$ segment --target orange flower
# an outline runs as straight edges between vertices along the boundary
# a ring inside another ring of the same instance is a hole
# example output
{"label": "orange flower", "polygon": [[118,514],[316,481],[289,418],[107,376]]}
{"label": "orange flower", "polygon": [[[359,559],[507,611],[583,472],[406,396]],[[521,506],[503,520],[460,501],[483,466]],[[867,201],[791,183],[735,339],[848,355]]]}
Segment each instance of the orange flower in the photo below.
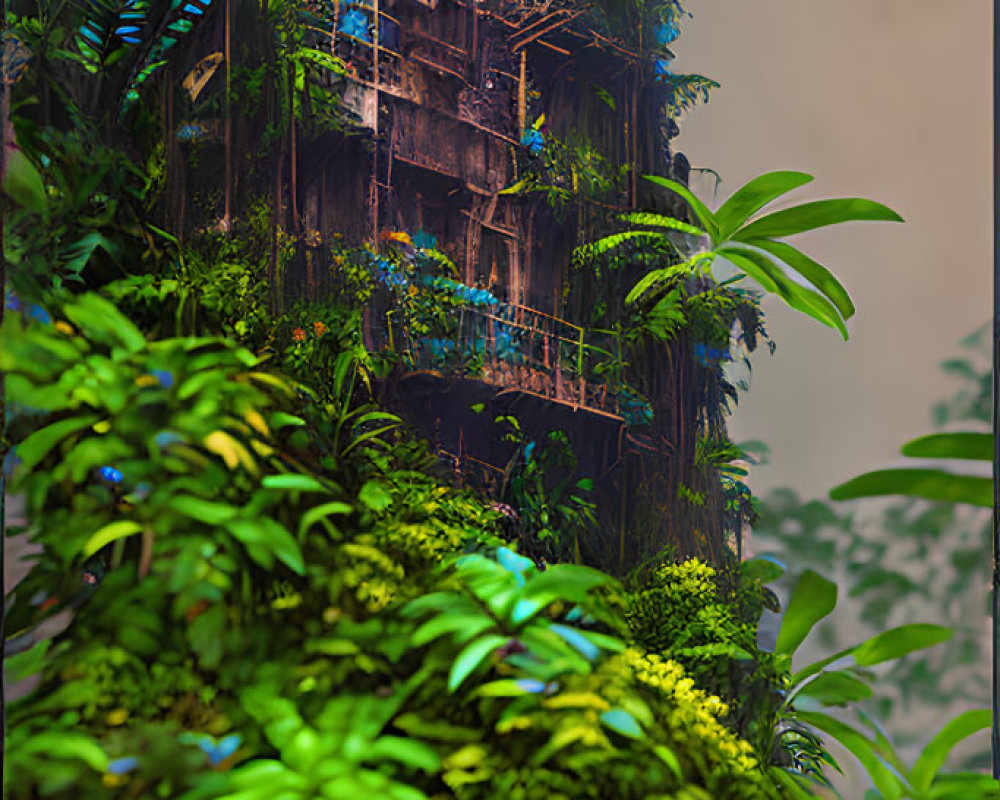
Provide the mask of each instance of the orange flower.
{"label": "orange flower", "polygon": [[306,337],[306,332],[301,328],[296,328],[293,332],[293,339],[298,342],[305,341]]}
{"label": "orange flower", "polygon": [[320,321],[315,321],[313,324],[315,333],[317,337],[320,337],[328,330],[324,323]]}
{"label": "orange flower", "polygon": [[409,234],[403,231],[386,231],[382,233],[382,238],[388,241],[401,243],[407,245],[412,246],[412,240]]}

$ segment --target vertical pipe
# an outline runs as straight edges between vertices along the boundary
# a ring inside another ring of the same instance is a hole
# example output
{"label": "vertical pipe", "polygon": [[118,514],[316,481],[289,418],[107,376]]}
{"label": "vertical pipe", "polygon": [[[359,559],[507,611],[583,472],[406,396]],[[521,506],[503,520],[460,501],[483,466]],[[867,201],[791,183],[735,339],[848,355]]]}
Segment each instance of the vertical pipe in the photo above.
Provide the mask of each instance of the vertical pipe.
{"label": "vertical pipe", "polygon": [[520,68],[518,88],[518,136],[519,140],[524,136],[526,125],[526,48],[522,48],[520,56]]}
{"label": "vertical pipe", "polygon": [[[6,500],[6,481],[3,469],[7,454],[6,449],[0,446],[0,645],[6,640],[6,588],[4,576],[6,563],[6,529],[5,524]],[[0,58],[0,133],[0,181],[5,176],[7,161],[7,141],[11,86],[6,71],[7,58]],[[6,777],[5,773],[6,691],[5,668],[3,651],[0,647],[0,798],[5,797]],[[0,323],[2,325],[6,303],[6,262],[3,257],[6,220],[6,200],[0,197]],[[5,374],[0,371],[0,443],[6,442],[6,385]],[[0,35],[7,33],[8,0],[3,0],[2,12],[4,17],[0,22]]]}
{"label": "vertical pipe", "polygon": [[232,167],[232,138],[231,133],[232,127],[231,106],[230,102],[231,92],[231,0],[226,0],[225,7],[225,26],[224,31],[225,43],[226,84],[224,101],[225,111],[224,133],[225,141],[225,192],[224,229],[229,232],[231,217]]}
{"label": "vertical pipe", "polygon": [[379,107],[380,63],[380,39],[381,25],[379,0],[373,0],[372,7],[372,15],[374,23],[373,40],[373,66],[372,85],[374,110],[373,115],[373,140],[371,185],[372,219],[372,234],[373,242],[378,248],[379,222],[379,193],[377,177],[379,140]]}
{"label": "vertical pipe", "polygon": [[1000,143],[1000,128],[997,123],[1000,110],[1000,21],[1000,0],[993,0],[993,190],[994,238],[993,267],[994,292],[993,301],[993,372],[992,429],[994,442],[993,465],[993,514],[992,523],[993,545],[992,614],[992,771],[994,779],[1000,779],[1000,627],[1000,529],[1000,340],[1000,250],[1000,182],[998,150]]}

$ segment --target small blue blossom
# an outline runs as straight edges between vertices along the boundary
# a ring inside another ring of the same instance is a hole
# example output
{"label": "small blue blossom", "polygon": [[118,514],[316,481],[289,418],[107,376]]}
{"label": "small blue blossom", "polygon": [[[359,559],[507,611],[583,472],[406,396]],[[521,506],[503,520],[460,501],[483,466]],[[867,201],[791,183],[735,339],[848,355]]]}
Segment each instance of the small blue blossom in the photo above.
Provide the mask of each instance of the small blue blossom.
{"label": "small blue blossom", "polygon": [[124,774],[134,769],[138,766],[137,758],[129,756],[113,760],[108,763],[107,771],[111,774],[118,775]]}
{"label": "small blue blossom", "polygon": [[184,732],[178,738],[184,744],[196,744],[208,757],[209,761],[213,766],[217,766],[236,752],[242,741],[241,735],[237,733],[231,734],[217,741],[208,734],[197,734],[189,732]]}
{"label": "small blue blossom", "polygon": [[152,370],[151,373],[157,380],[163,388],[170,388],[174,382],[174,378],[171,372],[164,370]]}
{"label": "small blue blossom", "polygon": [[525,460],[526,462],[531,460],[532,454],[536,447],[536,441],[531,441],[525,448],[524,452]]}
{"label": "small blue blossom", "polygon": [[20,311],[22,307],[21,302],[17,295],[10,291],[8,291],[6,295],[6,300],[5,304],[8,309],[15,312]]}
{"label": "small blue blossom", "polygon": [[111,466],[103,466],[98,469],[99,476],[104,480],[110,483],[121,483],[124,477],[122,472]]}
{"label": "small blue blossom", "polygon": [[32,305],[28,313],[29,317],[44,324],[49,324],[51,321],[51,317],[45,309],[38,305]]}
{"label": "small blue blossom", "polygon": [[531,679],[522,679],[516,681],[516,685],[521,689],[527,692],[537,694],[545,692],[546,688],[546,684],[540,681]]}
{"label": "small blue blossom", "polygon": [[533,155],[538,155],[542,150],[545,142],[543,134],[538,130],[534,128],[528,128],[524,133],[521,139],[521,144],[528,149],[529,153]]}
{"label": "small blue blossom", "polygon": [[437,245],[437,238],[420,229],[412,238],[414,247],[418,249],[435,249]]}

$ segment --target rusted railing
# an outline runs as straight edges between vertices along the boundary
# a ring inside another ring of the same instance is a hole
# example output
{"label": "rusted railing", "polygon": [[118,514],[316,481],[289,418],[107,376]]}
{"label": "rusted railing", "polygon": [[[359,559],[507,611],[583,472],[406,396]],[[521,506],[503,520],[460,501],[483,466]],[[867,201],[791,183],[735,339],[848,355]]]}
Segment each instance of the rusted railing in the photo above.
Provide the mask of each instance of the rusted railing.
{"label": "rusted railing", "polygon": [[588,341],[585,328],[540,311],[516,304],[496,303],[486,307],[465,306],[449,317],[447,329],[433,330],[419,339],[410,338],[399,310],[390,310],[383,313],[369,312],[366,318],[366,340],[370,348],[392,350],[400,354],[405,364],[414,370],[435,370],[445,374],[460,374],[497,386],[502,390],[519,391],[588,410],[617,417],[622,417],[621,397],[595,367],[611,353]]}

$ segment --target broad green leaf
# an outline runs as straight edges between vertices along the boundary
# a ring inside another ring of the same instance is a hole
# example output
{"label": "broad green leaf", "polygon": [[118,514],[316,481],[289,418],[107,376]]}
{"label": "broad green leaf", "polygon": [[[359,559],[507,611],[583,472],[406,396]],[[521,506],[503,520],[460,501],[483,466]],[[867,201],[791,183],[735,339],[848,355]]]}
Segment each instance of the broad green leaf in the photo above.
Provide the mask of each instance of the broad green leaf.
{"label": "broad green leaf", "polygon": [[665,745],[659,744],[653,745],[653,750],[656,754],[671,770],[678,781],[683,780],[683,771],[679,760],[673,750]]}
{"label": "broad green leaf", "polygon": [[821,712],[797,712],[796,718],[832,736],[859,760],[868,773],[884,800],[899,800],[903,795],[903,782],[899,776],[879,758],[873,747],[872,742],[853,728]]}
{"label": "broad green leaf", "polygon": [[993,461],[994,442],[993,435],[989,433],[965,432],[931,434],[918,438],[904,445],[901,450],[904,456],[919,458],[955,458],[986,461]]}
{"label": "broad green leaf", "polygon": [[911,652],[934,646],[952,638],[952,629],[938,625],[917,623],[900,626],[880,633],[860,644],[853,651],[854,660],[859,666],[866,667],[904,656]]}
{"label": "broad green leaf", "polygon": [[191,495],[181,495],[170,499],[169,504],[170,509],[177,512],[210,525],[217,525],[232,519],[237,513],[238,509],[232,505],[210,501]]}
{"label": "broad green leaf", "polygon": [[954,746],[969,736],[991,725],[992,715],[990,710],[983,709],[966,711],[948,722],[923,749],[916,761],[910,775],[913,786],[919,791],[928,790]]}
{"label": "broad green leaf", "polygon": [[733,241],[747,242],[752,239],[782,237],[850,221],[887,221],[902,222],[903,220],[896,212],[877,202],[859,198],[846,198],[815,201],[772,213],[758,219],[738,231],[731,237]]}
{"label": "broad green leaf", "polygon": [[685,186],[675,181],[657,176],[645,175],[644,178],[649,181],[672,191],[681,196],[689,204],[714,245],[719,243],[719,227],[711,211]]}
{"label": "broad green leaf", "polygon": [[810,569],[806,569],[800,576],[792,592],[784,613],[780,627],[775,648],[776,653],[792,654],[809,633],[816,623],[831,613],[836,605],[837,593],[837,585]]}
{"label": "broad green leaf", "polygon": [[17,748],[21,756],[39,756],[47,762],[55,758],[63,759],[74,758],[82,761],[98,773],[106,772],[109,759],[96,740],[84,734],[61,730],[49,730],[38,732]]}
{"label": "broad green leaf", "polygon": [[830,300],[845,320],[854,315],[856,309],[846,289],[828,269],[794,247],[783,242],[767,239],[754,239],[746,243],[767,252],[799,273]]}
{"label": "broad green leaf", "polygon": [[271,428],[276,430],[287,426],[302,427],[307,424],[302,418],[283,412],[276,412],[271,415],[269,420]]}
{"label": "broad green leaf", "polygon": [[51,639],[43,639],[35,644],[25,651],[5,657],[3,667],[6,681],[12,684],[40,672],[46,663],[45,658],[52,641]]}
{"label": "broad green leaf", "polygon": [[392,760],[413,768],[420,769],[428,773],[436,771],[440,766],[440,758],[435,750],[428,745],[415,739],[395,736],[382,736],[369,746],[366,757],[375,760]]}
{"label": "broad green leaf", "polygon": [[111,542],[133,535],[142,531],[142,525],[136,522],[128,520],[120,520],[105,525],[93,534],[83,546],[82,552],[85,557],[89,557]]}
{"label": "broad green leaf", "polygon": [[92,293],[88,293],[80,296],[73,302],[66,305],[63,310],[69,320],[92,338],[98,339],[112,345],[119,344],[123,346],[130,352],[135,353],[143,349],[147,343],[145,337],[132,321],[123,315],[108,299]]}
{"label": "broad green leaf", "polygon": [[305,575],[305,565],[300,547],[289,531],[281,524],[269,517],[262,516],[252,519],[229,519],[224,526],[234,537],[248,545],[262,545],[270,549],[278,559],[299,575]]}
{"label": "broad green leaf", "polygon": [[454,725],[437,719],[429,720],[423,718],[415,712],[407,712],[394,719],[393,726],[415,737],[440,741],[467,742],[472,742],[480,740],[484,734],[481,730]]}
{"label": "broad green leaf", "polygon": [[472,697],[521,697],[529,694],[529,689],[524,687],[525,681],[513,679],[502,679],[493,681],[483,684],[475,689],[471,694]]}
{"label": "broad green leaf", "polygon": [[499,195],[513,195],[518,194],[528,186],[528,178],[522,178],[510,186],[503,189],[498,192]]}
{"label": "broad green leaf", "polygon": [[743,562],[740,566],[740,574],[748,580],[758,581],[762,584],[770,583],[778,579],[785,574],[785,568],[774,560],[769,558],[757,557]]}
{"label": "broad green leaf", "polygon": [[330,493],[328,488],[313,476],[302,474],[282,474],[265,476],[260,483],[266,488],[301,491]]}
{"label": "broad green leaf", "polygon": [[993,482],[991,478],[957,474],[935,469],[900,468],[874,471],[856,477],[832,489],[829,494],[832,500],[845,500],[866,497],[892,495],[901,495],[954,503],[965,503],[990,508],[993,504]]}
{"label": "broad green leaf", "polygon": [[[774,781],[785,789],[793,800],[815,800],[816,796],[811,790],[811,786],[801,773],[792,773],[781,767],[772,766],[767,768],[767,773]],[[810,785],[810,789],[804,788],[803,784]]]}
{"label": "broad green leaf", "polygon": [[32,212],[42,215],[48,214],[48,200],[41,175],[34,165],[20,149],[8,149],[6,172],[3,178],[3,189],[15,202]]}
{"label": "broad green leaf", "polygon": [[411,644],[415,647],[420,647],[443,635],[451,633],[457,633],[456,642],[461,644],[494,626],[494,622],[487,614],[483,613],[476,615],[445,613],[433,618],[425,623],[411,635]]}
{"label": "broad green leaf", "polygon": [[557,599],[573,603],[585,603],[592,590],[609,582],[611,578],[607,575],[596,570],[579,565],[557,564],[538,575],[532,577],[522,592],[522,599],[533,603],[541,609]]}
{"label": "broad green leaf", "polygon": [[89,427],[100,419],[97,415],[86,415],[61,420],[38,430],[33,433],[17,446],[16,453],[21,461],[20,469],[30,471],[48,455],[51,450],[63,440],[72,434]]}
{"label": "broad green leaf", "polygon": [[719,240],[724,241],[731,237],[757,211],[780,196],[813,180],[813,176],[804,173],[791,171],[776,171],[765,174],[753,179],[731,195],[714,214],[719,227]]}
{"label": "broad green leaf", "polygon": [[871,697],[873,693],[872,688],[864,681],[851,673],[843,671],[834,671],[821,674],[806,685],[797,693],[796,697],[810,697],[828,706],[843,706],[850,702],[854,702]]}
{"label": "broad green leaf", "polygon": [[373,511],[378,512],[383,511],[391,505],[392,501],[392,495],[376,480],[373,479],[366,482],[361,488],[358,495],[360,502]]}
{"label": "broad green leaf", "polygon": [[848,338],[846,327],[839,313],[830,301],[815,291],[802,286],[789,278],[780,266],[772,261],[769,256],[759,251],[743,247],[726,246],[719,249],[718,254],[730,261],[760,283],[764,289],[777,294],[791,306],[822,323],[839,330],[844,339]]}
{"label": "broad green leaf", "polygon": [[988,775],[976,773],[949,773],[938,777],[927,791],[926,796],[927,800],[954,800],[958,798],[965,800],[996,800],[1000,795],[1000,782]]}
{"label": "broad green leaf", "polygon": [[298,533],[300,538],[304,532],[317,523],[324,523],[333,536],[334,532],[333,527],[326,521],[326,517],[333,514],[349,514],[353,512],[353,507],[347,503],[338,501],[335,501],[311,508],[301,516]]}
{"label": "broad green leaf", "polygon": [[603,724],[618,733],[627,737],[635,739],[640,739],[644,737],[643,731],[632,715],[622,709],[612,709],[601,714],[600,719]]}
{"label": "broad green leaf", "polygon": [[449,675],[448,686],[449,692],[454,692],[462,683],[482,662],[489,654],[501,647],[507,642],[507,637],[493,634],[485,636],[470,643],[460,652],[453,663]]}

